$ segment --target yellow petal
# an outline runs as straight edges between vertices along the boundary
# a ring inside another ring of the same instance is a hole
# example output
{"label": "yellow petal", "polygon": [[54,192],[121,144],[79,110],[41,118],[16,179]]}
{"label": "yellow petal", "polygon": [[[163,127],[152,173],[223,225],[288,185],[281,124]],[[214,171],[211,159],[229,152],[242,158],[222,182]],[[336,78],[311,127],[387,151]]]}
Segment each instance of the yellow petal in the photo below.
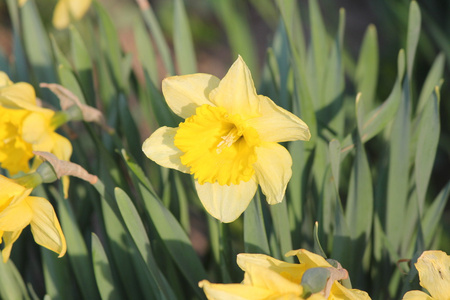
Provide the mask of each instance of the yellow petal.
{"label": "yellow petal", "polygon": [[55,212],[50,202],[43,198],[39,197],[29,197],[25,200],[33,212],[33,216],[30,223],[33,236],[36,242],[37,243],[59,254],[60,258],[66,253],[66,241]]}
{"label": "yellow petal", "polygon": [[21,7],[28,1],[26,0],[20,0],[18,1],[19,7]]}
{"label": "yellow petal", "polygon": [[22,136],[25,141],[31,144],[34,151],[38,151],[51,152],[54,147],[54,141],[52,137],[53,131],[49,126],[50,120],[46,118],[47,116],[37,112],[33,112],[26,117],[23,122],[22,132]]}
{"label": "yellow petal", "polygon": [[30,222],[33,216],[33,212],[25,200],[21,200],[23,201],[18,201],[10,205],[3,210],[0,214],[0,230],[5,231],[20,231],[27,226]]}
{"label": "yellow petal", "polygon": [[190,172],[189,168],[182,164],[180,158],[183,154],[174,144],[174,138],[177,132],[177,128],[165,127],[161,127],[154,132],[151,136],[144,141],[142,148],[143,151],[147,157],[163,167],[170,168],[186,173]]}
{"label": "yellow petal", "polygon": [[341,285],[339,282],[335,281],[331,289],[330,294],[328,298],[330,300],[369,300],[371,299],[367,293],[363,291],[355,289],[348,289]]}
{"label": "yellow petal", "polygon": [[195,114],[196,108],[206,104],[213,106],[208,97],[209,97],[210,92],[218,86],[220,81],[217,77],[207,74],[194,74],[190,75],[168,77],[162,81],[162,91],[168,105],[175,114],[185,119]]}
{"label": "yellow petal", "polygon": [[20,231],[7,232],[5,232],[4,231],[3,236],[4,247],[2,251],[3,262],[6,263],[10,256],[11,251],[14,243],[18,238],[20,235],[22,231],[23,230],[18,230]]}
{"label": "yellow petal", "polygon": [[20,197],[24,197],[28,196],[31,191],[31,189],[28,190],[24,187],[16,183],[12,180],[0,174],[0,214],[8,206],[9,206],[11,202],[15,199]]}
{"label": "yellow petal", "polygon": [[70,159],[72,152],[72,146],[69,140],[66,138],[56,133],[52,132],[50,136],[53,141],[53,147],[51,151],[58,159],[66,161],[70,161]]}
{"label": "yellow petal", "polygon": [[70,21],[69,6],[68,2],[63,0],[59,0],[61,1],[58,1],[54,9],[52,22],[54,27],[57,29],[61,29],[60,30],[65,28],[69,25]]}
{"label": "yellow petal", "polygon": [[257,162],[254,164],[255,174],[257,181],[260,185],[263,193],[265,194],[267,202],[270,204],[275,204],[280,203],[283,199],[287,185],[291,177],[292,173],[291,167],[292,165],[292,160],[288,151],[282,146],[276,143],[263,143],[260,147],[256,147]]}
{"label": "yellow petal", "polygon": [[90,7],[92,0],[68,0],[69,4],[70,12],[72,16],[75,20],[78,20],[82,18]]}
{"label": "yellow petal", "polygon": [[307,250],[303,249],[298,249],[300,250],[292,250],[287,253],[286,254],[287,257],[296,255],[300,263],[305,265],[306,268],[321,267],[333,267],[321,256],[313,253]]}
{"label": "yellow petal", "polygon": [[305,122],[290,112],[276,105],[272,100],[265,96],[259,95],[258,98],[260,102],[259,105],[259,109],[260,117],[250,119],[247,121],[249,126],[255,128],[263,140],[269,142],[280,142],[300,140],[308,141],[311,137],[309,129]]}
{"label": "yellow petal", "polygon": [[258,115],[259,101],[250,71],[240,55],[238,58],[230,68],[228,72],[222,80],[217,88],[211,92],[210,99],[216,106],[225,108],[231,115],[238,114],[244,119],[257,116]]}
{"label": "yellow petal", "polygon": [[13,84],[13,83],[9,78],[9,77],[5,72],[1,71],[0,72],[0,96],[1,94],[1,89],[5,87]]}
{"label": "yellow petal", "polygon": [[222,222],[227,223],[234,221],[239,217],[248,206],[256,192],[257,186],[256,182],[252,179],[247,182],[242,182],[237,185],[221,185],[217,183],[212,184],[207,182],[203,184],[199,184],[196,180],[195,185],[200,200],[207,211],[214,217]]}
{"label": "yellow petal", "polygon": [[291,295],[300,296],[303,294],[303,290],[302,286],[289,280],[285,278],[279,274],[265,267],[259,265],[253,264],[249,264],[246,266],[246,270],[242,284],[257,287],[271,291],[272,291],[272,297],[274,296]]}
{"label": "yellow petal", "polygon": [[35,109],[42,109],[37,106],[36,101],[36,97],[34,88],[29,84],[24,82],[20,82],[15,84],[10,85],[0,88],[0,104],[8,108],[20,108],[32,110]]}
{"label": "yellow petal", "polygon": [[258,265],[268,269],[275,272],[279,274],[290,281],[295,283],[300,284],[303,274],[306,270],[305,265],[300,264],[288,263],[271,257],[263,254],[252,254],[242,253],[237,255],[237,263],[243,271],[247,271],[249,265]]}
{"label": "yellow petal", "polygon": [[402,299],[403,300],[431,300],[436,299],[429,296],[429,295],[424,292],[416,290],[412,291],[410,291],[405,294]]}
{"label": "yellow petal", "polygon": [[199,282],[199,287],[203,289],[208,299],[213,300],[248,300],[267,299],[268,296],[270,296],[271,292],[257,287],[248,286],[241,284],[217,284],[211,283],[206,280],[202,280],[204,281]]}
{"label": "yellow petal", "polygon": [[428,290],[428,291],[433,298],[440,299],[450,299],[450,256],[442,251],[424,251],[415,265],[419,273],[420,285]]}

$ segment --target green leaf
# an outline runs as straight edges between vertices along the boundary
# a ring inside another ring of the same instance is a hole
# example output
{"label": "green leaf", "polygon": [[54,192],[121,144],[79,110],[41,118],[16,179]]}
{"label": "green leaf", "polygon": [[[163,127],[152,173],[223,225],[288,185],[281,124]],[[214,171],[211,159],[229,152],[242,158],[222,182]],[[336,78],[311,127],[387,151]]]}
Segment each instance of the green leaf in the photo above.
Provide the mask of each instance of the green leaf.
{"label": "green leaf", "polygon": [[174,26],[173,39],[176,59],[178,67],[179,74],[189,74],[196,73],[197,68],[196,65],[196,60],[194,48],[188,19],[187,17],[183,0],[174,0]]}
{"label": "green leaf", "polygon": [[149,5],[144,1],[139,1],[138,3],[140,6],[141,12],[145,22],[151,33],[154,39],[162,59],[168,75],[175,75],[175,69],[172,60],[170,51],[163,34],[157,19],[150,5]]}
{"label": "green leaf", "polygon": [[[39,82],[53,83],[57,82],[57,77],[55,71],[51,46],[48,35],[44,28],[35,4],[34,1],[27,1],[20,9],[21,12],[22,28],[25,52],[31,66],[33,73],[36,77],[35,79]],[[56,97],[48,89],[43,89],[41,97],[50,103],[54,107],[58,108],[59,104]]]}
{"label": "green leaf", "polygon": [[140,299],[143,297],[138,278],[139,274],[133,266],[131,245],[132,241],[122,222],[119,218],[120,214],[116,204],[111,195],[106,189],[102,182],[99,180],[93,185],[102,197],[101,205],[101,209],[110,252],[111,250],[114,265],[119,271],[114,270],[119,276],[120,280],[123,284],[127,297],[131,299]]}
{"label": "green leaf", "polygon": [[420,121],[419,129],[419,134],[416,154],[415,157],[415,174],[417,193],[418,198],[419,212],[422,212],[426,194],[436,154],[440,133],[440,124],[439,107],[440,97],[438,88],[437,86],[425,105]]}
{"label": "green leaf", "polygon": [[340,157],[341,147],[339,141],[334,139],[335,140],[330,141],[329,146],[329,152],[331,169],[333,177],[333,179],[336,191],[339,191],[339,184],[340,164]]}
{"label": "green leaf", "polygon": [[134,31],[135,39],[138,55],[139,61],[144,69],[144,73],[147,73],[152,82],[155,86],[159,84],[157,64],[155,55],[155,51],[148,34],[144,24],[139,20],[135,22]]}
{"label": "green leaf", "polygon": [[356,87],[356,91],[361,93],[363,101],[368,109],[372,108],[374,103],[378,77],[379,55],[378,50],[377,33],[375,25],[369,25],[364,36],[357,63],[355,77]]}
{"label": "green leaf", "polygon": [[70,26],[71,52],[74,70],[76,73],[79,80],[80,85],[83,91],[86,98],[86,102],[91,106],[96,106],[94,86],[93,72],[93,68],[91,58],[86,46],[85,42],[81,36],[78,30],[74,26]]}
{"label": "green leaf", "polygon": [[142,260],[146,263],[148,275],[148,282],[152,288],[154,295],[159,295],[159,299],[174,299],[175,296],[171,288],[166,279],[160,270],[153,255],[150,244],[150,242],[140,217],[136,209],[131,200],[125,192],[119,188],[115,188],[115,195],[118,206],[129,232],[140,253]]}
{"label": "green leaf", "polygon": [[[114,24],[111,19],[107,12],[99,2],[94,1],[94,5],[98,15],[99,19],[100,35],[100,39],[101,49],[107,60],[108,64],[110,70],[116,86],[122,91],[124,90],[124,83],[121,71],[122,61],[122,57],[121,48],[119,40]],[[103,54],[99,54],[100,56]]]}
{"label": "green leaf", "polygon": [[439,85],[439,81],[442,79],[445,62],[445,57],[443,53],[440,53],[435,59],[422,87],[419,98],[416,111],[420,113],[426,104],[429,98],[429,95],[432,94],[436,86]]}
{"label": "green leaf", "polygon": [[207,278],[206,272],[192,246],[188,236],[172,214],[163,204],[149,187],[149,181],[142,176],[143,173],[139,166],[134,163],[129,156],[125,161],[133,174],[139,181],[138,186],[142,196],[147,213],[166,248],[171,257],[193,289],[200,297],[204,297],[203,293],[198,288],[198,282]]}
{"label": "green leaf", "polygon": [[406,43],[407,61],[407,70],[408,78],[411,79],[412,77],[413,66],[414,64],[414,59],[419,38],[420,34],[421,24],[421,16],[420,9],[416,1],[411,1],[409,12],[408,27],[407,39]]}
{"label": "green leaf", "polygon": [[12,260],[8,260],[5,264],[3,261],[0,261],[0,297],[3,299],[30,299],[25,285],[21,276],[19,272],[16,268]]}
{"label": "green leaf", "polygon": [[62,199],[61,195],[55,188],[51,188],[52,195],[56,198],[58,205],[58,214],[67,244],[67,251],[72,267],[74,270],[75,276],[83,296],[88,299],[100,299],[96,284],[90,257],[73,212],[67,199]]}
{"label": "green leaf", "polygon": [[244,248],[246,253],[260,253],[270,255],[270,250],[265,227],[264,221],[264,217],[261,206],[261,200],[258,192],[255,196],[247,208],[244,213],[244,223],[243,227],[244,233]]}
{"label": "green leaf", "polygon": [[250,28],[249,24],[245,15],[245,7],[241,1],[235,0],[212,0],[210,2],[216,14],[223,26],[232,52],[232,60],[234,61],[238,55],[241,55],[251,71],[255,82],[258,82],[259,78],[258,63],[257,65],[255,43]]}
{"label": "green leaf", "polygon": [[[405,68],[405,58],[404,51],[400,50],[398,57],[398,69],[396,81],[390,94],[383,104],[371,111],[364,119],[364,123],[361,138],[363,142],[366,142],[372,138],[384,129],[394,117],[397,112],[402,96],[402,85]],[[354,145],[352,141],[352,135],[349,134],[342,143],[342,158],[344,158],[348,151],[354,148]]]}
{"label": "green leaf", "polygon": [[386,203],[386,235],[392,245],[396,250],[401,241],[402,230],[404,223],[404,213],[406,206],[408,195],[408,185],[410,158],[409,152],[410,138],[410,117],[411,112],[410,91],[409,81],[406,77],[403,82],[402,99],[393,123],[390,139],[389,164]]}
{"label": "green leaf", "polygon": [[[292,250],[293,250],[292,243],[292,238],[290,234],[290,228],[289,217],[287,209],[286,199],[284,198],[282,202],[274,205],[270,205],[270,212],[272,217],[273,223],[273,227],[278,246],[282,255],[283,255]],[[293,263],[294,262],[293,257],[285,257],[285,261]]]}
{"label": "green leaf", "polygon": [[140,138],[139,134],[139,130],[134,120],[129,108],[127,100],[123,94],[119,94],[118,104],[119,108],[119,114],[121,129],[122,133],[126,140],[128,148],[133,156],[138,162],[142,163],[143,157],[142,147]]}
{"label": "green leaf", "polygon": [[438,195],[433,201],[431,205],[425,211],[422,223],[423,227],[423,231],[425,239],[425,247],[428,248],[435,237],[438,227],[441,223],[442,219],[441,219],[450,195],[450,181],[445,185]]}
{"label": "green leaf", "polygon": [[96,281],[102,300],[115,300],[124,299],[120,292],[117,285],[114,281],[109,263],[108,258],[99,239],[95,233],[92,233],[91,239],[92,249],[92,263],[94,271]]}

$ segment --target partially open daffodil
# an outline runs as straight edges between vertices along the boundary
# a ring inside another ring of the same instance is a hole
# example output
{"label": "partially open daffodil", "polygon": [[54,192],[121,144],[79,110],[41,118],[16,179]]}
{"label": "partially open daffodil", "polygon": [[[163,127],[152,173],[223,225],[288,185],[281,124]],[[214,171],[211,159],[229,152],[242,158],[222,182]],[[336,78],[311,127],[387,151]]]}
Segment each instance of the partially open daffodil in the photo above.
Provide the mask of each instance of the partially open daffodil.
{"label": "partially open daffodil", "polygon": [[4,263],[9,259],[13,244],[18,238],[25,227],[31,225],[31,231],[36,242],[37,243],[59,254],[59,258],[66,253],[66,242],[60,225],[55,212],[49,201],[40,197],[29,196],[32,190],[32,187],[23,186],[10,179],[0,175],[0,244],[4,242],[4,247],[1,252]]}
{"label": "partially open daffodil", "polygon": [[206,210],[214,217],[223,222],[231,222],[238,218],[247,207],[254,195],[259,184],[269,204],[275,204],[282,201],[287,184],[291,177],[292,160],[288,151],[277,143],[298,140],[309,140],[310,134],[308,126],[295,115],[278,106],[268,97],[257,95],[250,72],[242,58],[239,57],[222,80],[208,74],[196,74],[166,78],[162,84],[162,91],[169,106],[175,114],[185,119],[177,128],[162,127],[155,131],[143,144],[143,150],[146,155],[160,165],[194,175],[196,188],[200,199]]}
{"label": "partially open daffodil", "polygon": [[[240,268],[245,272],[243,281],[239,284],[219,284],[211,283],[205,279],[198,284],[204,291],[208,299],[213,300],[243,299],[250,300],[283,299],[300,300],[304,299],[313,300],[323,299],[346,300],[370,300],[369,296],[366,292],[355,289],[350,289],[346,288],[338,282],[339,278],[343,279],[349,275],[345,269],[336,269],[322,257],[303,249],[287,252],[287,256],[296,255],[301,263],[297,264],[284,262],[263,254],[239,254],[237,258],[237,262]],[[312,276],[307,272],[316,271],[319,269],[325,270],[331,276],[323,278],[314,275]],[[312,285],[320,286],[315,290],[310,289]],[[334,276],[334,274],[344,274],[344,276]],[[305,281],[304,277],[309,277]],[[309,283],[307,287],[305,282]]]}
{"label": "partially open daffodil", "polygon": [[442,251],[424,251],[417,261],[415,265],[418,272],[419,273],[420,285],[428,291],[430,295],[424,292],[415,290],[416,291],[409,291],[404,295],[403,300],[431,300],[435,299],[444,300],[450,300],[450,256]]}

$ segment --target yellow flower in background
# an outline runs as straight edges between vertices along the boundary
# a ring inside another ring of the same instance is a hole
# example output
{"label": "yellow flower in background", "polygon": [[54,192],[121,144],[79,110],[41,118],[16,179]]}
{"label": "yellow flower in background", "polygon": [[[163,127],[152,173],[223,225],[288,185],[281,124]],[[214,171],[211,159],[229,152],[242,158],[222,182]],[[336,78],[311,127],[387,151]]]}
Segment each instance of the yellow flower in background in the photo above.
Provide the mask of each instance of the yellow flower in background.
{"label": "yellow flower in background", "polygon": [[442,251],[424,251],[415,264],[415,266],[418,272],[420,281],[420,285],[428,291],[430,295],[424,292],[415,290],[416,291],[410,291],[405,294],[403,298],[405,300],[434,300],[432,299],[446,300],[450,300],[450,256]]}
{"label": "yellow flower in background", "polygon": [[43,198],[30,196],[32,189],[21,185],[10,179],[0,175],[0,244],[4,242],[4,249],[1,251],[4,263],[9,259],[13,244],[18,238],[25,227],[30,225],[32,233],[36,243],[57,253],[62,257],[66,251],[66,242],[55,212],[49,201]]}
{"label": "yellow flower in background", "polygon": [[0,163],[1,167],[6,169],[13,175],[20,171],[29,172],[29,160],[34,156],[32,151],[43,151],[55,154],[59,159],[68,161],[72,153],[72,147],[70,142],[64,137],[54,132],[60,124],[57,125],[55,112],[49,109],[42,108],[37,105],[35,93],[33,88],[29,83],[20,82],[15,84],[11,82],[5,73],[0,72]]}
{"label": "yellow flower in background", "polygon": [[306,271],[316,268],[326,268],[338,272],[347,271],[334,268],[322,257],[303,249],[290,251],[285,255],[290,256],[296,255],[300,263],[298,264],[284,262],[263,254],[238,254],[237,258],[237,262],[240,268],[245,272],[244,279],[241,284],[215,284],[205,280],[201,281],[199,285],[204,291],[208,299],[213,299],[217,300],[226,299],[250,299],[254,300],[265,299],[308,299],[312,300],[321,299],[341,299],[354,300],[371,299],[366,292],[354,289],[347,289],[336,280],[330,279],[325,286],[323,290],[313,293],[307,293],[304,286],[302,286],[302,279]]}
{"label": "yellow flower in background", "polygon": [[85,15],[89,8],[91,4],[92,0],[59,0],[56,5],[54,10],[53,17],[52,21],[55,28],[59,29],[63,29],[67,27],[72,20],[79,20]]}
{"label": "yellow flower in background", "polygon": [[196,74],[166,78],[162,84],[163,93],[168,104],[174,113],[185,119],[177,128],[162,127],[155,131],[143,144],[143,150],[146,155],[160,165],[194,175],[197,192],[204,207],[212,216],[223,222],[231,222],[238,218],[247,207],[254,195],[259,184],[269,204],[282,202],[287,184],[291,177],[292,160],[288,151],[277,143],[298,140],[309,140],[310,134],[308,126],[295,115],[278,106],[268,97],[257,95],[250,72],[243,59],[239,57],[222,80],[208,74]]}

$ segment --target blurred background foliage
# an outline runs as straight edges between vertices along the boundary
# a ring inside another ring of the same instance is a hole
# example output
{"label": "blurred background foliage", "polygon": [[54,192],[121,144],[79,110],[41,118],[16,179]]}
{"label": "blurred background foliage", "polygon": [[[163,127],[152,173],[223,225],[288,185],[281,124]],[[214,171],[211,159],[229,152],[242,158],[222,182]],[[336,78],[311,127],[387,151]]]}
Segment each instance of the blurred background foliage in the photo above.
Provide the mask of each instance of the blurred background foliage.
{"label": "blurred background foliage", "polygon": [[[103,184],[93,188],[73,179],[70,201],[61,198],[54,186],[40,190],[56,204],[70,250],[65,258],[59,260],[31,242],[31,235],[18,241],[13,252],[13,261],[0,274],[15,274],[17,293],[25,298],[41,298],[45,293],[52,298],[70,295],[75,299],[118,298],[203,298],[195,283],[206,277],[215,282],[238,282],[243,276],[234,262],[237,252],[261,252],[280,258],[289,250],[303,247],[341,261],[350,272],[355,287],[368,291],[374,299],[397,299],[405,290],[418,285],[414,267],[394,265],[401,259],[414,259],[420,250],[433,247],[450,252],[450,212],[447,202],[450,186],[450,110],[448,85],[450,56],[450,3],[436,0],[424,1],[376,1],[327,0],[315,1],[226,0],[150,1],[151,9],[142,13],[134,0],[105,0],[94,3],[86,18],[65,31],[56,31],[51,24],[53,0],[32,1],[19,13],[14,0],[0,1],[0,69],[6,71],[14,81],[27,81],[34,84],[40,97],[58,108],[56,98],[46,90],[38,88],[38,82],[58,82],[70,89],[84,102],[102,109],[116,134],[110,135],[88,124],[71,124],[63,131],[73,139],[74,153],[73,160],[101,178]],[[192,186],[191,177],[160,168],[145,158],[140,149],[143,140],[160,125],[176,125],[180,120],[169,111],[160,92],[160,80],[169,75],[203,72],[222,77],[238,54],[242,55],[251,70],[259,93],[267,95],[280,105],[298,114],[311,127],[313,138],[311,143],[287,143],[294,159],[294,174],[284,203],[269,208],[258,193],[243,218],[229,225],[220,224],[205,214]],[[424,207],[415,206],[416,196]],[[426,144],[436,145],[431,149],[422,149]],[[354,101],[363,89],[359,104]]]}

